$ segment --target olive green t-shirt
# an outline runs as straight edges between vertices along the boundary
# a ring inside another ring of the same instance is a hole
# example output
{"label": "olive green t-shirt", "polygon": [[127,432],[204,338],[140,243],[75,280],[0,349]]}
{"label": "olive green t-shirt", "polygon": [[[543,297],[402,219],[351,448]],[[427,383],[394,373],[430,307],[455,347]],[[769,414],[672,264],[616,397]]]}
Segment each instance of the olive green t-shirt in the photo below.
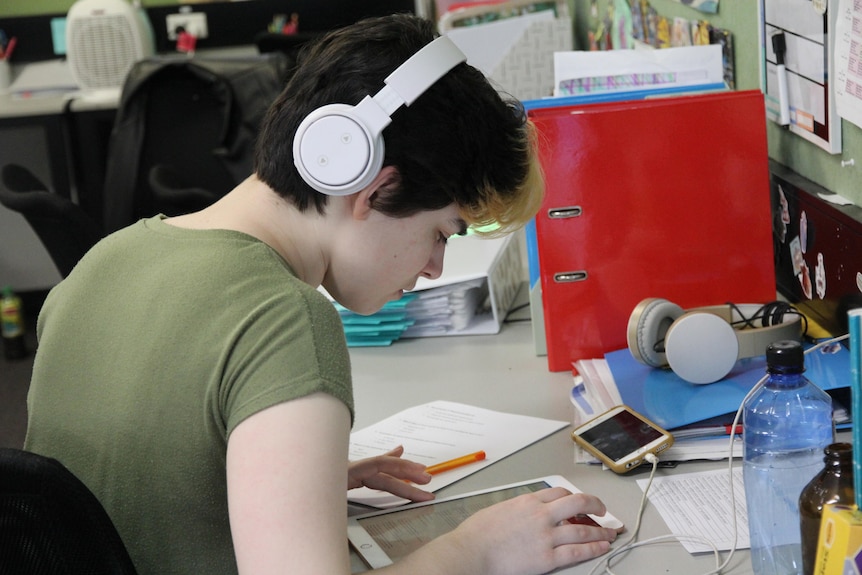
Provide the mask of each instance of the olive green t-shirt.
{"label": "olive green t-shirt", "polygon": [[229,526],[225,476],[227,439],[232,430],[247,417],[270,406],[316,392],[330,393],[353,410],[349,359],[341,322],[333,305],[315,289],[301,281],[275,251],[255,238],[233,231],[180,229],[154,217],[137,223],[102,240],[48,296],[38,320],[39,343],[28,400],[29,418],[25,448],[60,460],[94,492],[113,519],[140,574],[236,573],[236,566]]}

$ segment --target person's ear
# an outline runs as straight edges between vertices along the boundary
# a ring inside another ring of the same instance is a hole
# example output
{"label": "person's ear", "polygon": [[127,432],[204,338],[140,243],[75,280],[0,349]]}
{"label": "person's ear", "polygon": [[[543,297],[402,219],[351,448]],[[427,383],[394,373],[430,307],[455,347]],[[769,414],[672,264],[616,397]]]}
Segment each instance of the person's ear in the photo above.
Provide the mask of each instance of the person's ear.
{"label": "person's ear", "polygon": [[353,196],[353,214],[354,218],[359,220],[366,219],[374,209],[375,201],[380,195],[388,192],[400,184],[400,175],[397,169],[393,166],[384,166],[371,183]]}

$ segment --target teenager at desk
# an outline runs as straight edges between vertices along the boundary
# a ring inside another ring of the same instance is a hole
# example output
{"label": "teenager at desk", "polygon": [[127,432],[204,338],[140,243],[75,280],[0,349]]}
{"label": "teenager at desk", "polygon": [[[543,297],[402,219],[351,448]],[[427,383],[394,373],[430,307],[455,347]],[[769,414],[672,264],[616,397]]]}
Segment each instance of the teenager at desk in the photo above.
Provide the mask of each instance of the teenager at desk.
{"label": "teenager at desk", "polygon": [[[419,487],[429,479],[422,465],[401,459],[399,449],[389,455],[347,464],[347,451],[353,408],[349,358],[337,312],[316,289],[321,284],[347,308],[369,314],[414,285],[417,278],[439,276],[447,237],[465,232],[468,225],[499,224],[501,233],[519,228],[537,212],[542,188],[531,129],[517,103],[504,101],[447,39],[434,41],[433,23],[402,15],[365,21],[326,36],[304,54],[301,65],[268,114],[258,144],[254,175],[208,209],[181,217],[147,219],[104,239],[47,298],[38,325],[40,341],[28,403],[30,418],[25,448],[60,459],[96,493],[114,520],[140,573],[348,573],[345,487],[370,486],[420,501],[432,497]],[[538,574],[604,554],[615,532],[563,521],[577,514],[604,514],[604,505],[596,498],[551,488],[490,507],[386,571],[412,573]],[[399,97],[412,106],[399,108],[385,131],[386,158],[346,185],[341,172],[362,135],[343,122],[343,108],[335,116],[314,110],[331,102],[357,102],[381,89],[384,79],[398,67],[399,77],[390,79],[396,93],[378,99],[386,109]],[[310,149],[309,160],[300,171],[292,163]],[[329,153],[330,137],[349,150]],[[398,66],[425,46],[417,61]],[[299,156],[291,150],[300,134]]]}

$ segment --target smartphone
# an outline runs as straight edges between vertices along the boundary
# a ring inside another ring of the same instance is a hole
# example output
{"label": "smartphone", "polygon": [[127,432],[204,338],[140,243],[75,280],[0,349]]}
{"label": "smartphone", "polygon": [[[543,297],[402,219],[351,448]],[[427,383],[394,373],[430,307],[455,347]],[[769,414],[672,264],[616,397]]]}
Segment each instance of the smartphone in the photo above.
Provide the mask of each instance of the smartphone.
{"label": "smartphone", "polygon": [[626,405],[619,405],[575,428],[572,433],[572,439],[579,445],[614,471],[621,474],[630,471],[645,462],[645,456],[649,453],[657,454],[669,448],[675,442],[672,435]]}

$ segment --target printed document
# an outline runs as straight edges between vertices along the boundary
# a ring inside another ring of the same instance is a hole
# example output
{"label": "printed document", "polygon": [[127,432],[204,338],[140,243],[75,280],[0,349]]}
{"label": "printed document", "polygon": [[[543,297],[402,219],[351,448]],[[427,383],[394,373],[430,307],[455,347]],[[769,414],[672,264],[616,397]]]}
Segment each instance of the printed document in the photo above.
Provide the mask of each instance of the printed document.
{"label": "printed document", "polygon": [[[676,535],[695,535],[711,541],[721,551],[729,551],[733,538],[730,484],[728,470],[724,469],[713,471],[656,477],[648,494],[649,501],[658,510],[671,532]],[[736,467],[732,471],[737,535],[737,550],[750,547],[744,487],[741,468]],[[680,542],[690,554],[712,552],[712,548],[705,543],[682,537]],[[648,479],[637,480],[641,490],[645,489]]]}

